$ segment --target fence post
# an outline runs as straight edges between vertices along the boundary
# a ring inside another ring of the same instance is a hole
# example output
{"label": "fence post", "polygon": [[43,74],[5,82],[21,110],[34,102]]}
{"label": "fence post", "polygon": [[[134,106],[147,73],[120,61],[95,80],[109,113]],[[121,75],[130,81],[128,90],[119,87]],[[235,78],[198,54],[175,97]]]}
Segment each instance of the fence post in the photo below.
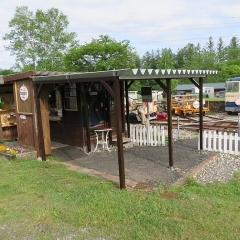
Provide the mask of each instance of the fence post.
{"label": "fence post", "polygon": [[229,151],[228,151],[231,155],[233,152],[233,145],[232,147],[233,136],[231,132],[230,132],[228,136],[229,136]]}
{"label": "fence post", "polygon": [[161,126],[161,133],[162,139],[161,137],[162,142],[162,146],[165,146],[165,133],[164,128],[165,127]]}
{"label": "fence post", "polygon": [[[207,148],[207,140],[206,142],[207,137],[206,134],[206,130],[203,130],[203,150],[206,150]],[[199,141],[199,149],[200,147],[200,140]],[[199,139],[200,139],[200,135],[199,134]]]}
{"label": "fence post", "polygon": [[234,143],[235,141],[235,154],[239,154],[238,148],[238,144],[239,138],[238,133],[235,133],[234,135],[235,139]]}
{"label": "fence post", "polygon": [[238,113],[238,135],[240,138],[240,113]]}
{"label": "fence post", "polygon": [[221,152],[222,152],[222,133],[220,132],[218,132],[218,151]]}
{"label": "fence post", "polygon": [[180,139],[180,130],[179,127],[180,129],[179,122],[179,116],[177,116],[177,128],[178,140]]}
{"label": "fence post", "polygon": [[207,134],[208,140],[208,148],[207,146],[208,151],[211,151],[212,149],[211,143],[212,141],[211,142],[212,138],[211,132],[209,129]]}
{"label": "fence post", "polygon": [[224,144],[223,151],[225,153],[227,153],[227,141],[228,139],[227,132],[224,132],[223,136],[224,140]]}
{"label": "fence post", "polygon": [[216,132],[214,129],[213,136],[213,151],[216,151],[216,147],[217,137]]}
{"label": "fence post", "polygon": [[139,129],[139,133],[140,137],[139,141],[139,145],[142,145],[143,143],[143,135],[142,126],[140,126]]}
{"label": "fence post", "polygon": [[156,124],[153,128],[154,140],[154,145],[157,146],[157,129]]}

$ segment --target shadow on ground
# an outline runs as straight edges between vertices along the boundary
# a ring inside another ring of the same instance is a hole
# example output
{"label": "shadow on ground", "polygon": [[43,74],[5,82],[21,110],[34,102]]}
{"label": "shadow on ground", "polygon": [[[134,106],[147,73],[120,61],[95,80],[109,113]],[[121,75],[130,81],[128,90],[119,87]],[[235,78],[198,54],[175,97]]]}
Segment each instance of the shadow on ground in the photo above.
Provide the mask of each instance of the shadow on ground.
{"label": "shadow on ground", "polygon": [[51,155],[56,157],[60,159],[61,161],[65,162],[79,159],[88,155],[82,151],[81,151],[77,148],[73,146],[65,146],[63,147],[53,149]]}

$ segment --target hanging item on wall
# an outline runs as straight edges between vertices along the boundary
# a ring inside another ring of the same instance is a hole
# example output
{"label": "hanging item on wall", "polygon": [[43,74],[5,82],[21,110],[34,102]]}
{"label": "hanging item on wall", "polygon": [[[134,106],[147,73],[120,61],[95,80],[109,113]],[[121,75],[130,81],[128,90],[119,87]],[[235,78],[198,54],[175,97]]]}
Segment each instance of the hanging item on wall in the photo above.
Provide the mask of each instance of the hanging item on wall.
{"label": "hanging item on wall", "polygon": [[24,86],[24,83],[22,87],[21,85],[19,92],[21,100],[26,101],[28,98],[28,90],[26,86]]}
{"label": "hanging item on wall", "polygon": [[0,104],[4,104],[4,102],[1,96],[0,98]]}
{"label": "hanging item on wall", "polygon": [[61,93],[56,87],[55,91],[56,105],[57,109],[60,110],[62,109],[62,98]]}

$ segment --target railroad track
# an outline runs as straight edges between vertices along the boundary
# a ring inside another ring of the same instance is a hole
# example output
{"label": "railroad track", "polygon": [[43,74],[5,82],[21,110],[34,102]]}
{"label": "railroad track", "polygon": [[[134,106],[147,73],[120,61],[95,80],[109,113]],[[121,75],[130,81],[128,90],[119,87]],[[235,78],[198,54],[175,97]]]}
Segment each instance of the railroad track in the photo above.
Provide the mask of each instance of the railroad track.
{"label": "railroad track", "polygon": [[[236,119],[229,120],[221,118],[222,117],[208,116],[204,116],[203,125],[203,129],[213,130],[222,131],[226,131],[237,132],[238,130],[238,120]],[[197,118],[186,118],[172,119],[172,124],[173,128],[177,128],[179,126],[180,129],[199,130],[199,117],[195,117]],[[151,124],[160,124],[167,127],[169,125],[168,124],[167,120],[159,120],[155,121],[151,121]]]}

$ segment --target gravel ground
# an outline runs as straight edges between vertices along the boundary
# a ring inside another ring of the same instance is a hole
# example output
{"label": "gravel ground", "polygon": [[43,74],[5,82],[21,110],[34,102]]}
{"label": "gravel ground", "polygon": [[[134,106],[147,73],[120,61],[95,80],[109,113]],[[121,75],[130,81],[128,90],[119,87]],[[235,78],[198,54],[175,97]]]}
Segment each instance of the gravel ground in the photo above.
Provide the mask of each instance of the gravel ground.
{"label": "gravel ground", "polygon": [[[240,156],[238,155],[229,154],[223,153],[219,153],[214,159],[214,160],[204,167],[195,177],[196,180],[202,184],[206,185],[207,184],[215,182],[226,182],[230,180],[234,177],[235,172],[240,172]],[[180,130],[179,134],[178,132],[175,128],[173,131],[173,139],[176,141],[179,135],[181,139],[193,139],[197,137],[198,133],[186,130]],[[231,116],[228,118],[232,119],[235,118],[235,121],[237,116]]]}
{"label": "gravel ground", "polygon": [[[188,175],[193,170],[212,156],[213,156],[214,152],[206,151],[200,151],[197,149],[198,141],[198,134],[196,131],[192,131],[181,129],[179,133],[176,129],[173,129],[173,153],[174,167],[169,168],[169,151],[168,146],[137,146],[124,149],[125,173],[127,179],[138,182],[153,185],[160,182],[163,182],[167,185],[171,185]],[[59,149],[53,150],[53,154],[63,160],[62,161],[77,167],[89,169],[118,177],[118,153],[116,147],[112,147],[110,154],[108,151],[100,149],[95,152],[80,155],[79,150],[71,146],[69,146]],[[214,160],[204,167],[196,176],[197,181],[203,184],[207,184],[213,182],[225,182],[232,178],[233,178],[234,173],[240,171],[240,158],[234,155],[219,153],[214,159]]]}
{"label": "gravel ground", "polygon": [[210,163],[201,170],[195,177],[197,181],[205,185],[210,183],[217,182],[226,182],[233,178],[235,173],[240,171],[240,158],[239,156],[221,153],[219,153],[219,155]]}

